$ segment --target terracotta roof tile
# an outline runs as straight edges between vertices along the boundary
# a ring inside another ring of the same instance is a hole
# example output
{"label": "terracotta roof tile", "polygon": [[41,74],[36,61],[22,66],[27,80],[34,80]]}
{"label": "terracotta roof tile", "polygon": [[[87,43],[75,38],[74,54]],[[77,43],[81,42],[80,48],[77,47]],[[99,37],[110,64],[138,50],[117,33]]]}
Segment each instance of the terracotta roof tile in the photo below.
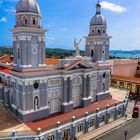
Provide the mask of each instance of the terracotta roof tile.
{"label": "terracotta roof tile", "polygon": [[59,59],[55,58],[46,58],[46,64],[49,65],[58,65],[59,63]]}
{"label": "terracotta roof tile", "polygon": [[0,63],[12,63],[13,61],[13,56],[9,55],[4,55],[6,56],[0,57]]}
{"label": "terracotta roof tile", "polygon": [[50,116],[52,117],[41,119],[43,120],[34,121],[26,123],[25,124],[34,131],[35,131],[39,128],[41,128],[43,132],[44,131],[50,129],[54,127],[56,127],[57,122],[60,121],[62,125],[63,124],[71,121],[72,117],[74,116],[77,118],[75,119],[80,118],[85,115],[85,112],[88,112],[90,114],[96,111],[97,108],[100,108],[100,110],[104,109],[108,105],[110,106],[115,105],[115,103],[119,101],[112,99],[108,99],[106,100],[100,101],[92,104],[89,106],[84,108],[80,108],[76,109],[69,113],[61,114],[56,114],[56,116]]}

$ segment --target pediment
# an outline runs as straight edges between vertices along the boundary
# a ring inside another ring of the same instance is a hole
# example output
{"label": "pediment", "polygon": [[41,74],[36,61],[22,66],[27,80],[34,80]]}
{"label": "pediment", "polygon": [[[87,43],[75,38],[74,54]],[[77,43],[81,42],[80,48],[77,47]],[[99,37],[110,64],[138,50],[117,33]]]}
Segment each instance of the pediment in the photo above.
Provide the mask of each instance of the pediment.
{"label": "pediment", "polygon": [[66,70],[71,70],[82,69],[86,69],[94,67],[93,66],[91,62],[87,60],[77,60],[73,61],[70,65],[66,67]]}

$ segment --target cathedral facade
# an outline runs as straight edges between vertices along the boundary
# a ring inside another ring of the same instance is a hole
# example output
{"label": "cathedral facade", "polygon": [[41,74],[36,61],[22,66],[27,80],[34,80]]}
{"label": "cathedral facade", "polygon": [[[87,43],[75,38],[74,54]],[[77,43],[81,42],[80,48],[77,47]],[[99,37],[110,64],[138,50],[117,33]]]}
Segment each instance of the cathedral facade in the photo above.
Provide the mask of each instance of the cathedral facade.
{"label": "cathedral facade", "polygon": [[98,3],[96,6],[96,12],[95,16],[91,19],[88,36],[85,37],[86,41],[85,49],[86,53],[85,57],[78,56],[68,59],[59,60],[59,64],[55,65],[56,66],[46,64],[45,51],[45,33],[48,29],[44,29],[41,24],[41,18],[39,6],[35,0],[19,0],[16,10],[16,24],[12,30],[13,36],[13,67],[7,73],[1,72],[0,75],[1,82],[0,85],[0,99],[3,103],[5,105],[11,108],[12,114],[23,122],[35,121],[44,118],[48,117],[55,113],[66,113],[74,111],[77,108],[83,108],[87,107],[96,102],[102,101],[110,98],[109,84],[110,80],[110,66],[108,61],[109,57],[109,51],[110,37],[107,33],[107,26],[105,17],[101,13],[101,5]]}

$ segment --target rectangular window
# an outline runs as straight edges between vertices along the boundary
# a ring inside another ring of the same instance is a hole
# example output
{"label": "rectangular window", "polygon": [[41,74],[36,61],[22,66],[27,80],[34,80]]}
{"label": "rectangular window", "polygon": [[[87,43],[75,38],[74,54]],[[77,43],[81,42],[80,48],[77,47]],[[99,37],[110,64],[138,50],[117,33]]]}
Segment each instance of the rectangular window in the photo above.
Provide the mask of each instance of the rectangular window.
{"label": "rectangular window", "polygon": [[83,131],[83,124],[79,124],[81,125],[78,125],[77,129],[77,133],[79,133]]}
{"label": "rectangular window", "polygon": [[95,120],[93,119],[92,118],[89,122],[89,128],[95,126]]}
{"label": "rectangular window", "polygon": [[20,51],[19,47],[17,51],[18,57],[19,60],[20,58]]}

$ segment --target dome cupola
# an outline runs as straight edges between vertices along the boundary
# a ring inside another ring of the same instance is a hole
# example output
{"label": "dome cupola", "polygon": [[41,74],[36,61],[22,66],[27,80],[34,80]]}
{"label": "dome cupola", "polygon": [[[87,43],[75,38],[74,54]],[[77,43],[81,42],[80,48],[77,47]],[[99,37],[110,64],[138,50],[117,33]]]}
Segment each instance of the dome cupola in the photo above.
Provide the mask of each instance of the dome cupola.
{"label": "dome cupola", "polygon": [[40,9],[36,1],[34,0],[20,0],[17,5],[16,9],[16,13],[23,12],[29,12],[36,13],[40,13]]}
{"label": "dome cupola", "polygon": [[106,25],[106,21],[105,17],[101,14],[101,4],[100,6],[99,1],[96,6],[96,15],[92,18],[90,22],[90,26],[99,25]]}

